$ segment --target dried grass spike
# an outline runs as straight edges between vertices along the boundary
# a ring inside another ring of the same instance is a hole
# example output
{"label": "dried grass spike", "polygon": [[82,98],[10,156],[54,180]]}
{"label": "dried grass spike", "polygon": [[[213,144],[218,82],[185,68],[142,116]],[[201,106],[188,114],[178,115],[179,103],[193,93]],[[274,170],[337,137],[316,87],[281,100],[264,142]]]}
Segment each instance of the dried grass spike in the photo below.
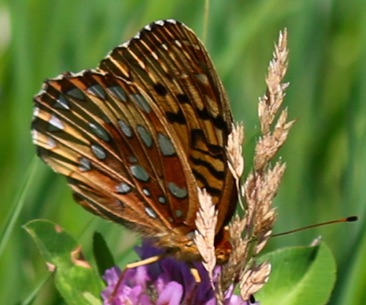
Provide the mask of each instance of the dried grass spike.
{"label": "dried grass spike", "polygon": [[232,124],[232,131],[228,137],[228,143],[226,149],[228,160],[228,166],[235,180],[236,185],[238,192],[238,197],[241,208],[244,209],[242,198],[244,189],[241,187],[240,180],[244,170],[244,160],[243,156],[242,147],[244,140],[244,127],[242,123],[238,123],[236,124]]}
{"label": "dried grass spike", "polygon": [[242,146],[244,139],[244,127],[242,123],[232,124],[232,131],[228,137],[228,143],[226,149],[228,158],[228,162],[229,168],[233,175],[236,180],[239,180],[243,173],[244,169],[244,160],[242,154]]}
{"label": "dried grass spike", "polygon": [[204,190],[198,189],[200,207],[195,220],[196,225],[197,229],[195,233],[194,241],[203,259],[203,265],[207,271],[211,280],[213,279],[213,270],[216,264],[216,258],[214,244],[215,235],[215,231],[216,227],[218,214],[212,201],[212,199],[205,189]]}
{"label": "dried grass spike", "polygon": [[239,289],[240,287],[240,294],[243,300],[249,300],[250,296],[259,291],[268,280],[271,269],[271,265],[267,262],[265,262],[257,266],[253,266],[251,269],[244,273],[240,280]]}

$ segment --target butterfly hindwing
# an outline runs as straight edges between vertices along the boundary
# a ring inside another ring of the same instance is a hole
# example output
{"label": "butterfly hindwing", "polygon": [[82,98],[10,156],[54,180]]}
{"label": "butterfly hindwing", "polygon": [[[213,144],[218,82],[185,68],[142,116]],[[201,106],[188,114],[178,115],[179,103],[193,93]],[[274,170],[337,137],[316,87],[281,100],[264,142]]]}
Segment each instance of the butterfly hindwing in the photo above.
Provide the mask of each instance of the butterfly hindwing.
{"label": "butterfly hindwing", "polygon": [[56,171],[68,177],[76,199],[90,210],[105,217],[128,225],[147,235],[161,235],[185,222],[193,223],[194,215],[189,215],[188,208],[197,197],[195,184],[187,163],[172,135],[169,127],[153,108],[149,110],[151,99],[137,87],[130,83],[106,73],[87,71],[75,76],[66,74],[57,79],[47,81],[42,92],[35,97],[36,110],[33,125],[33,137],[40,156]]}

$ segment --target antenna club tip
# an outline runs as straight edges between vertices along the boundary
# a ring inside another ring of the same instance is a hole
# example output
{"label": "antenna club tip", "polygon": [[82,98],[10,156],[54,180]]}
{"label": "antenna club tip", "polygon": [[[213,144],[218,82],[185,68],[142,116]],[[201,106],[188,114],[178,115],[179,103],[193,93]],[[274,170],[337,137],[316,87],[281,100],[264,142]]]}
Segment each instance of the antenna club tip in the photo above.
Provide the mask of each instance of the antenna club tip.
{"label": "antenna club tip", "polygon": [[346,220],[348,222],[353,222],[358,220],[358,217],[356,216],[349,216],[351,217],[347,217]]}

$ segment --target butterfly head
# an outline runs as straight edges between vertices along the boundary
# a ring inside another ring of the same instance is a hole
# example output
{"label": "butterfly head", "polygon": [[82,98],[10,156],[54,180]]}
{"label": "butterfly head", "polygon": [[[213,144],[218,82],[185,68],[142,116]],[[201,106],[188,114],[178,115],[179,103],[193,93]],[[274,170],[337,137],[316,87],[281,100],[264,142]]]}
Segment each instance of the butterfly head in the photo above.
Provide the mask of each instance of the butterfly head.
{"label": "butterfly head", "polygon": [[[202,261],[202,257],[200,253],[194,240],[195,233],[191,231],[191,233],[184,235],[175,234],[171,235],[167,239],[163,238],[156,239],[153,242],[157,247],[164,248],[167,256],[172,256],[179,260],[190,262]],[[215,236],[215,250],[216,262],[220,265],[225,264],[228,260],[232,251],[232,246],[230,242],[230,236],[227,225]]]}
{"label": "butterfly head", "polygon": [[227,225],[221,231],[216,237],[215,242],[215,252],[217,264],[221,265],[227,262],[232,251],[232,245],[230,242],[230,236]]}

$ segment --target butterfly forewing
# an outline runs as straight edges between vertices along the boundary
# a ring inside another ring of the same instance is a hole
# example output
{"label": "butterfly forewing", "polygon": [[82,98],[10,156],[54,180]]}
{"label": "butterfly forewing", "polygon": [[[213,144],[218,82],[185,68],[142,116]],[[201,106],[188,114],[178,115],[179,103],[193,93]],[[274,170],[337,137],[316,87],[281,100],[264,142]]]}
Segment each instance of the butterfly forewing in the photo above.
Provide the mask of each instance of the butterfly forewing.
{"label": "butterfly forewing", "polygon": [[227,100],[221,83],[203,46],[191,30],[177,21],[159,21],[146,27],[130,41],[115,49],[101,63],[97,70],[88,70],[77,74],[65,73],[57,78],[46,81],[41,92],[34,98],[35,108],[32,126],[33,140],[37,146],[39,156],[56,171],[66,176],[77,201],[92,212],[125,225],[151,238],[155,238],[158,244],[166,248],[180,248],[177,244],[191,239],[190,233],[195,230],[195,219],[198,206],[197,187],[204,188],[211,194],[219,212],[217,232],[221,230],[235,208],[235,191],[232,177],[227,167],[225,151],[226,138],[231,127],[231,116]]}
{"label": "butterfly forewing", "polygon": [[230,217],[235,207],[235,194],[232,177],[228,170],[224,147],[231,128],[232,119],[227,98],[223,88],[205,48],[193,32],[181,23],[174,21],[162,21],[148,25],[131,40],[112,51],[100,64],[100,69],[107,71],[119,76],[129,79],[154,96],[158,106],[175,130],[199,187],[204,188],[213,196],[214,203],[219,205],[219,213],[218,230]]}

